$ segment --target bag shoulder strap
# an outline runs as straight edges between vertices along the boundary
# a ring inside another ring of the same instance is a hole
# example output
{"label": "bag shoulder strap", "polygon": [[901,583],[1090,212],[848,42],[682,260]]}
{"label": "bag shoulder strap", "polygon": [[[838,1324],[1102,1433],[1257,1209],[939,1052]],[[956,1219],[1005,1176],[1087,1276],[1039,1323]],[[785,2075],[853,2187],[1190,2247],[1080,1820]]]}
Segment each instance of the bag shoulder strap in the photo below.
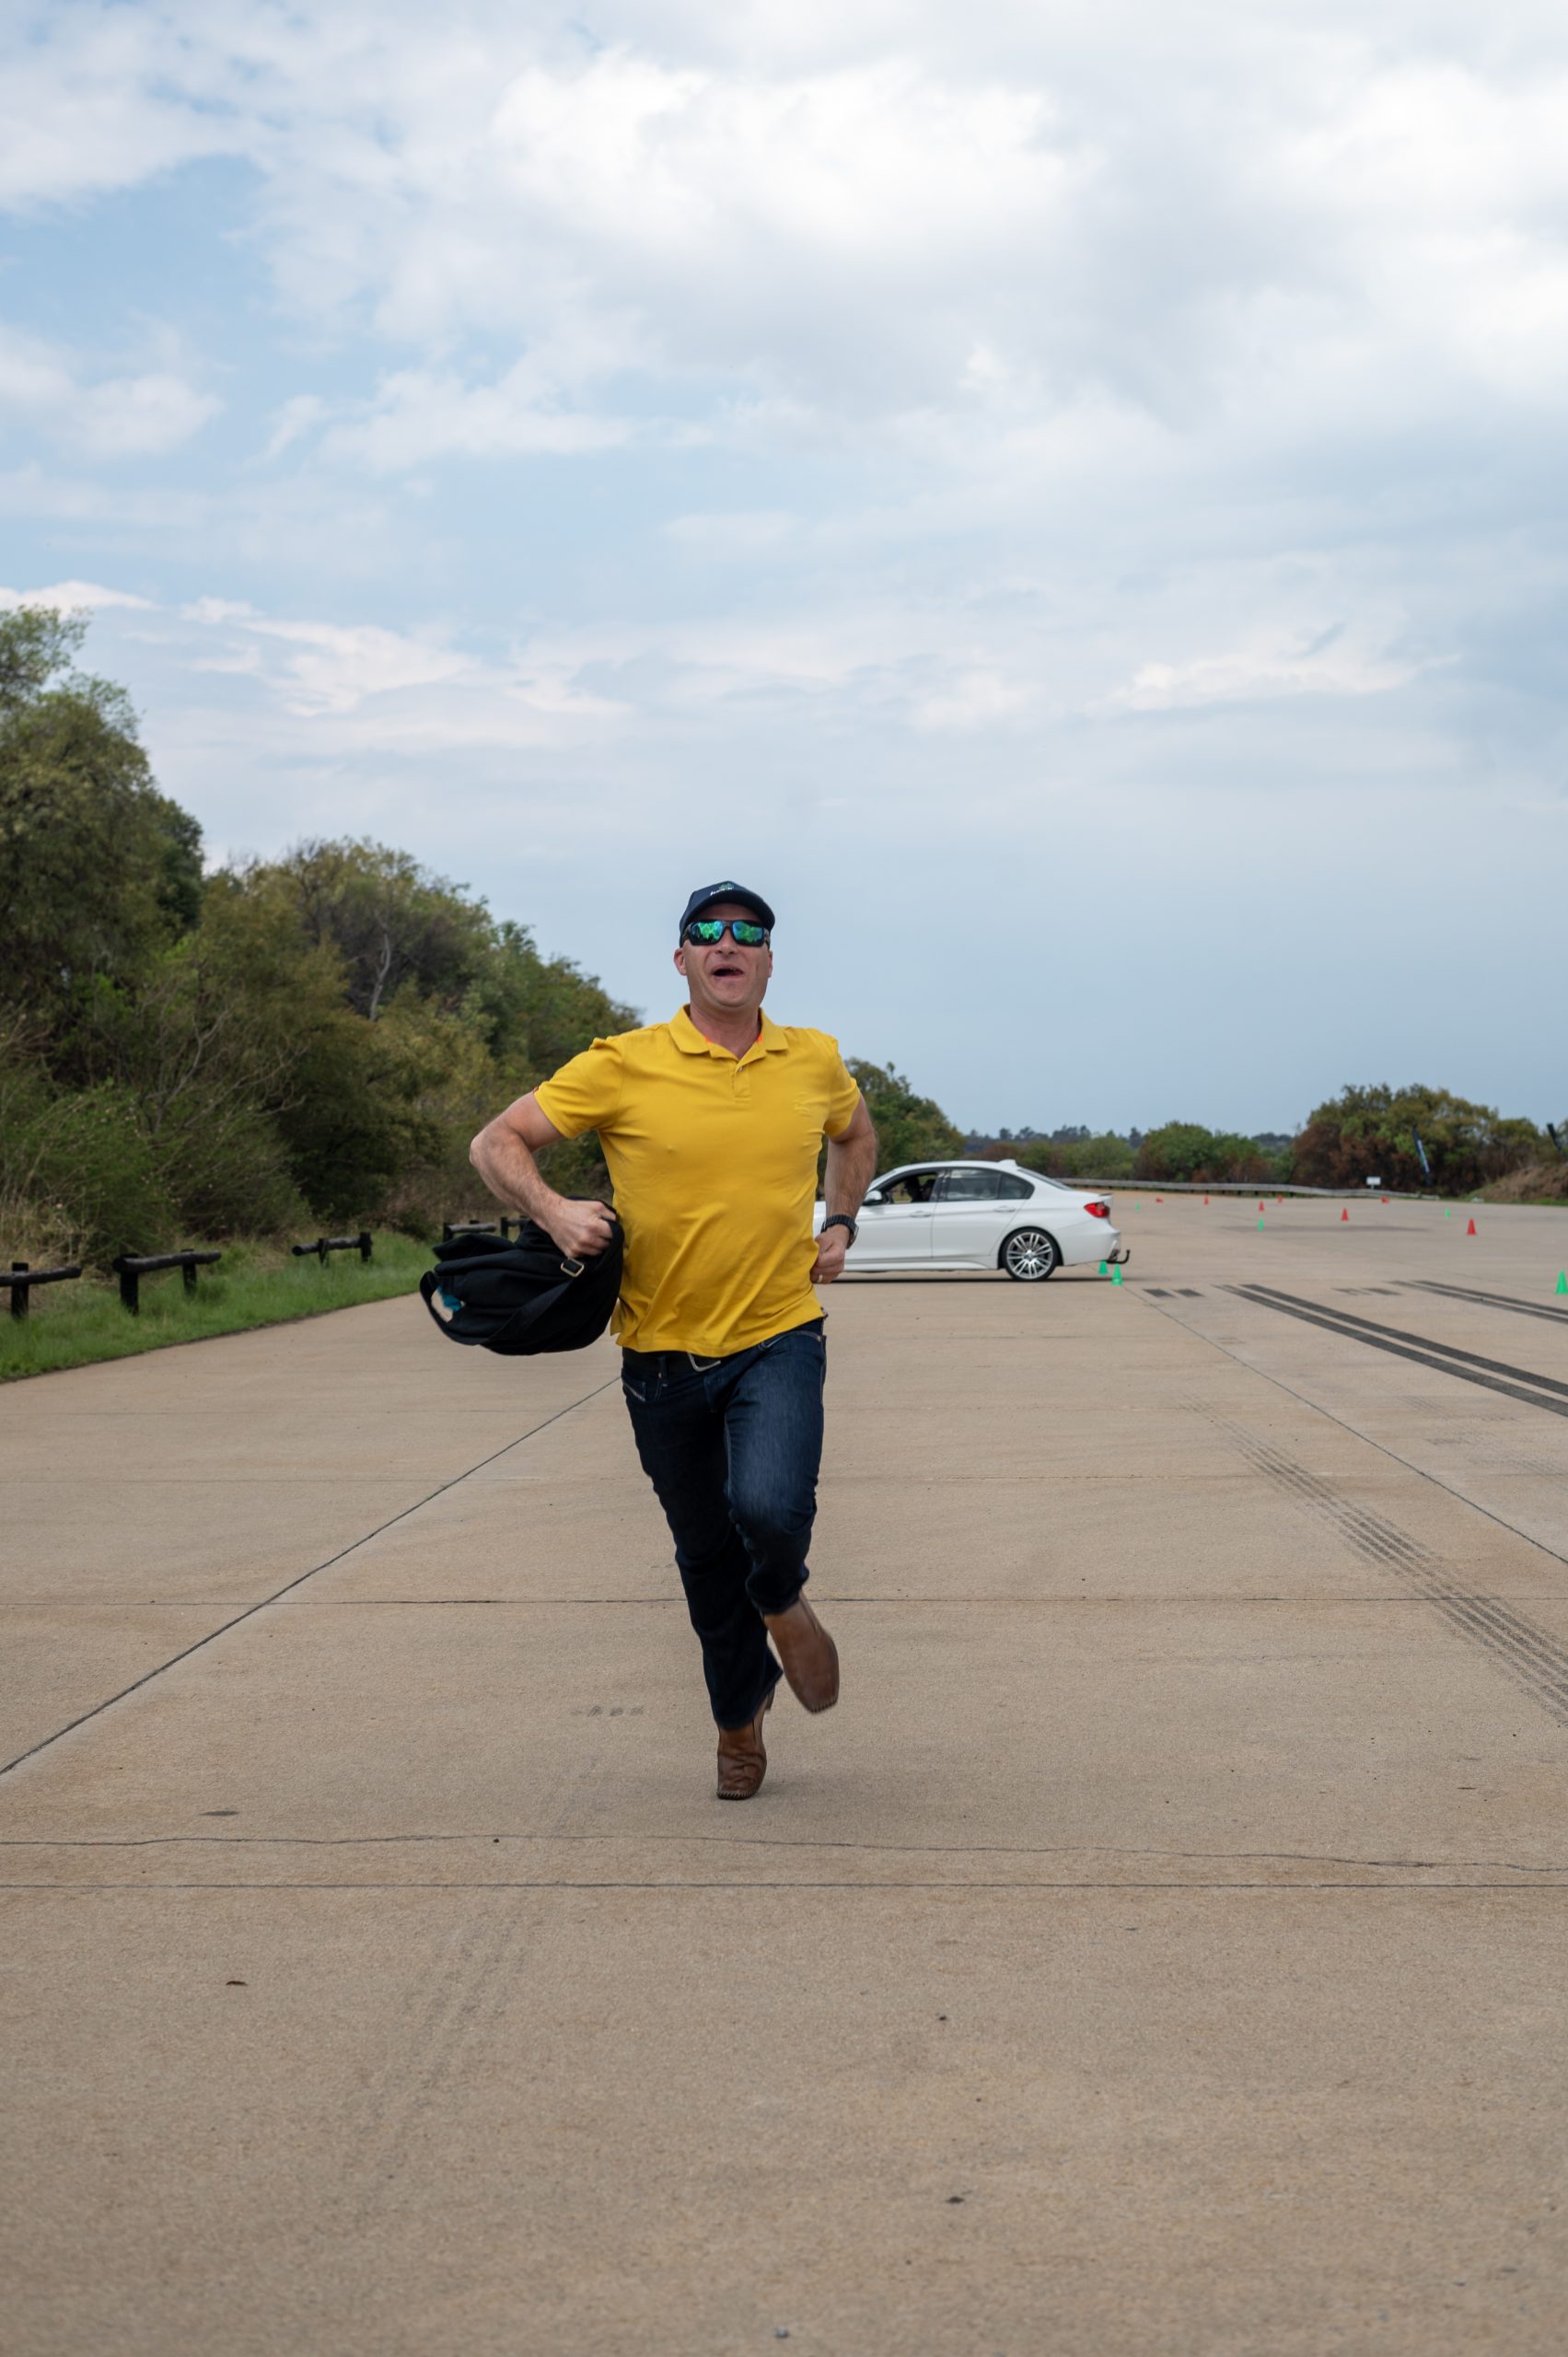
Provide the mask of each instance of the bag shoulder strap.
{"label": "bag shoulder strap", "polygon": [[575,1280],[568,1273],[562,1283],[540,1292],[530,1301],[518,1306],[491,1335],[483,1338],[455,1332],[453,1323],[434,1310],[434,1294],[440,1288],[443,1275],[457,1275],[457,1270],[426,1272],[419,1279],[419,1291],[431,1318],[443,1336],[459,1343],[494,1348],[505,1338],[526,1333],[553,1307]]}

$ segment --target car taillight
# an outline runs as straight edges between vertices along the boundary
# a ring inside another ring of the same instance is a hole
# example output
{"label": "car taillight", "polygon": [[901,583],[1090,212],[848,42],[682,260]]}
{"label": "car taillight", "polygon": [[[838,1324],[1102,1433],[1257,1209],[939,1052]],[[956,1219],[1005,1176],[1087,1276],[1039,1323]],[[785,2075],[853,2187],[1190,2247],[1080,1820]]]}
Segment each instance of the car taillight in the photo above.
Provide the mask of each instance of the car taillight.
{"label": "car taillight", "polygon": [[1109,1219],[1109,1207],[1106,1202],[1098,1201],[1087,1201],[1083,1207],[1092,1216]]}

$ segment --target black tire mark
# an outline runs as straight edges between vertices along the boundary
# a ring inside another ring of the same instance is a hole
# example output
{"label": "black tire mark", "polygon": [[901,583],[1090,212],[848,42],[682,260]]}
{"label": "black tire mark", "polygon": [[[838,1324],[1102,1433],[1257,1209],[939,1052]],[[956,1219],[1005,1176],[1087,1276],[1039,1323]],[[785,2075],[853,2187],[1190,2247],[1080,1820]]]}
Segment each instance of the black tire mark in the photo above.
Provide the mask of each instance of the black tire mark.
{"label": "black tire mark", "polygon": [[[1356,1313],[1330,1308],[1326,1313],[1342,1323],[1382,1336],[1388,1336],[1454,1360],[1548,1389],[1568,1399],[1568,1382],[1468,1351],[1446,1342],[1374,1321]],[[1320,1306],[1270,1287],[1251,1284],[1247,1290],[1301,1307],[1313,1308]]]}
{"label": "black tire mark", "polygon": [[[1279,1391],[1367,1448],[1387,1458],[1466,1508],[1504,1530],[1555,1562],[1568,1566],[1568,1557],[1537,1535],[1512,1523],[1498,1512],[1440,1479],[1430,1469],[1403,1457],[1386,1444],[1353,1424],[1324,1405],[1172,1312],[1159,1311],[1168,1321],[1248,1375]],[[1555,1478],[1559,1469],[1554,1464],[1549,1468],[1525,1469],[1544,1469]]]}
{"label": "black tire mark", "polygon": [[1407,1582],[1457,1631],[1492,1655],[1556,1722],[1568,1727],[1568,1646],[1500,1598],[1469,1589],[1419,1541],[1383,1516],[1340,1495],[1330,1483],[1216,1411],[1199,1408],[1202,1413],[1271,1484],[1332,1527],[1363,1560],[1381,1564]]}
{"label": "black tire mark", "polygon": [[[1290,1296],[1272,1296],[1271,1290],[1249,1284],[1226,1288],[1239,1297],[1351,1340],[1563,1417],[1568,1417],[1568,1398],[1560,1400],[1457,1362],[1454,1358],[1436,1354],[1442,1346],[1427,1344],[1419,1349],[1385,1337],[1394,1329],[1362,1330],[1370,1321],[1351,1321],[1349,1314],[1295,1302]],[[1545,1383],[1551,1379],[1527,1375],[1529,1383]]]}
{"label": "black tire mark", "polygon": [[1493,1306],[1561,1324],[1568,1324],[1568,1309],[1559,1309],[1550,1305],[1474,1288],[1455,1286],[1427,1280],[1405,1280],[1400,1282],[1408,1287],[1481,1306]]}

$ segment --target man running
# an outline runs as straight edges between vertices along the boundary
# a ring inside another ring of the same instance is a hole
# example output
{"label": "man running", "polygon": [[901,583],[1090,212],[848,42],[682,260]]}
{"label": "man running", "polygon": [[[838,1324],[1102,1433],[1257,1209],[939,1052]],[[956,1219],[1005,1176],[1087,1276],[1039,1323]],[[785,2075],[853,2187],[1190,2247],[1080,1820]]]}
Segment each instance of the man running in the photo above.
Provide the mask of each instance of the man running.
{"label": "man running", "polygon": [[[544,1146],[594,1129],[600,1140],[626,1244],[614,1330],[623,1348],[623,1388],[640,1459],[667,1515],[718,1732],[718,1797],[743,1801],[760,1789],[767,1764],[761,1727],[781,1671],[807,1712],[828,1710],[839,1697],[838,1651],[803,1595],[823,1434],[824,1318],[811,1288],[840,1276],[877,1151],[870,1116],[833,1039],[817,1030],[775,1025],[761,1010],[772,970],[773,911],[761,896],[728,879],[693,891],[681,917],[674,959],[689,1000],[669,1021],[598,1040],[495,1119],[473,1140],[470,1157],[493,1194],[535,1219],[568,1257],[591,1257],[606,1245],[612,1215],[603,1203],[562,1197],[544,1181],[534,1157]],[[826,1136],[825,1225],[812,1245],[816,1169]]]}

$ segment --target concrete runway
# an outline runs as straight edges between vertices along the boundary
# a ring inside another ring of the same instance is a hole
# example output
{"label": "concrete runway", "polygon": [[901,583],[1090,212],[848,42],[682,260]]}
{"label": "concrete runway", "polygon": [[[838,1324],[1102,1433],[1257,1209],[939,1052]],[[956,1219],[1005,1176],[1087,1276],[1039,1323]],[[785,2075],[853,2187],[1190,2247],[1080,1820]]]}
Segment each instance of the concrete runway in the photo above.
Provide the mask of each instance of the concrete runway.
{"label": "concrete runway", "polygon": [[6,1528],[0,1837],[6,2064],[0,2208],[8,2357],[407,2357],[816,2351],[839,2357],[1560,2351],[1568,2334],[1568,1213],[1404,1205],[1211,1204],[1122,1194],[1128,1282],[861,1278],[830,1295],[830,1440],[812,1592],[843,1655],[843,1702],[819,1721],[780,1701],[763,1794],[741,1808],[713,1800],[713,1737],[662,1523],[633,1461],[610,1348],[513,1364],[448,1349],[406,1300],[33,1381],[0,1399]]}

